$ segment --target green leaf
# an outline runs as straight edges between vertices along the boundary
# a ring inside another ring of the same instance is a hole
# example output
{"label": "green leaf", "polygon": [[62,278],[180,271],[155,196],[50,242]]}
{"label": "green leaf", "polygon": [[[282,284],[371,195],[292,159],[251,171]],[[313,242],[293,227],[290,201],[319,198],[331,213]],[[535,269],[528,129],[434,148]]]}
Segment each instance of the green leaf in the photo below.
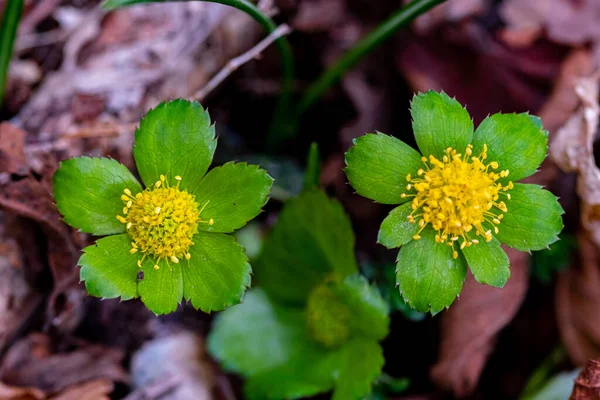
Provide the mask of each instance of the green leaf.
{"label": "green leaf", "polygon": [[376,341],[363,338],[357,338],[348,343],[344,347],[340,355],[341,359],[341,366],[338,372],[338,377],[336,381],[332,400],[361,400],[371,391],[372,385],[381,372],[384,362],[383,352],[381,347]]}
{"label": "green leaf", "polygon": [[86,289],[91,296],[109,299],[120,297],[122,301],[138,297],[138,273],[139,269],[137,266],[138,254],[130,254],[131,240],[126,233],[107,237],[97,240],[95,244],[84,248],[83,253],[79,260],[78,264],[81,268],[80,273],[80,280],[85,282]]}
{"label": "green leaf", "polygon": [[495,235],[501,242],[520,251],[541,250],[558,240],[558,235],[563,227],[562,216],[564,212],[556,197],[550,192],[537,185],[516,183],[510,191],[511,199],[506,201],[508,210],[505,214],[499,229],[499,233]]}
{"label": "green leaf", "polygon": [[269,294],[280,300],[300,304],[304,303],[310,291],[332,272],[341,279],[358,272],[354,251],[354,236],[351,223],[340,204],[336,201],[328,198],[323,192],[315,190],[306,192],[286,204],[280,215],[277,223],[265,241],[262,253],[254,264],[257,279]]}
{"label": "green leaf", "polygon": [[211,163],[216,147],[215,131],[208,114],[199,103],[180,99],[160,104],[155,108],[149,111],[141,121],[135,135],[135,145],[133,151],[139,173],[146,186],[151,186],[164,174],[171,186],[176,183],[175,176],[181,176],[180,189],[187,189],[190,193],[195,194],[199,187],[201,180]]}
{"label": "green leaf", "polygon": [[419,228],[418,224],[410,223],[407,218],[412,212],[412,202],[408,202],[392,210],[384,220],[381,225],[378,235],[378,242],[388,248],[397,248],[406,244],[412,240],[414,235],[418,232]]}
{"label": "green leaf", "polygon": [[309,339],[306,334],[305,315],[302,309],[288,308],[275,304],[261,289],[254,289],[245,296],[244,302],[219,314],[216,318],[208,339],[208,348],[211,355],[222,363],[227,370],[236,372],[248,378],[246,392],[249,399],[271,399],[294,398],[313,395],[330,389],[333,385],[333,369],[335,365],[331,363],[330,352]]}
{"label": "green leaf", "polygon": [[397,272],[396,279],[402,296],[412,307],[421,312],[431,311],[434,315],[445,307],[449,307],[460,292],[466,276],[467,265],[461,254],[456,260],[452,256],[452,248],[443,243],[435,243],[435,236],[436,232],[431,229],[425,229],[421,234],[421,239],[412,241],[400,249],[397,260]]}
{"label": "green leaf", "polygon": [[18,27],[23,13],[23,0],[11,0],[7,2],[4,2],[5,6],[0,23],[0,46],[0,106],[1,106],[6,85],[7,77],[10,61],[12,57],[14,41],[16,36]]}
{"label": "green leaf", "polygon": [[354,333],[364,337],[376,340],[381,340],[388,334],[389,328],[388,307],[376,287],[370,285],[366,279],[357,274],[348,277],[338,286],[336,291],[340,297],[352,312],[351,328]]}
{"label": "green leaf", "polygon": [[433,155],[438,158],[442,158],[446,149],[450,147],[462,153],[472,141],[474,127],[473,122],[468,112],[460,103],[443,92],[439,93],[432,90],[415,95],[411,103],[411,113],[415,138],[419,148],[424,156]]}
{"label": "green leaf", "polygon": [[487,155],[487,161],[497,161],[499,165],[499,170],[509,170],[509,176],[500,180],[504,182],[511,181],[516,182],[535,173],[538,167],[547,155],[548,132],[543,129],[539,118],[525,113],[521,114],[502,114],[498,113],[486,118],[477,129],[474,136],[474,155],[480,154],[483,149],[483,144],[487,144],[488,148]]}
{"label": "green leaf", "polygon": [[121,215],[124,204],[121,197],[125,188],[129,188],[134,195],[142,190],[140,184],[126,167],[114,160],[106,158],[77,157],[62,161],[53,178],[54,196],[58,209],[64,217],[66,223],[84,232],[96,235],[106,235],[125,232],[125,226],[116,219],[116,215]]}
{"label": "green leaf", "polygon": [[464,248],[462,252],[475,278],[479,283],[501,288],[505,285],[510,276],[510,271],[509,267],[510,263],[507,255],[496,238],[492,238],[492,241],[488,242],[482,239],[478,243]]}
{"label": "green leaf", "polygon": [[245,163],[239,163],[229,162],[210,171],[199,184],[196,194],[196,199],[202,211],[200,217],[206,221],[212,218],[215,224],[199,224],[199,229],[211,232],[229,233],[244,226],[249,221],[254,218],[260,213],[263,206],[267,203],[273,180],[264,170],[255,165],[249,165]]}
{"label": "green leaf", "polygon": [[160,270],[154,270],[155,260],[146,259],[142,264],[142,271],[144,271],[144,279],[138,282],[138,291],[142,301],[148,309],[158,315],[171,313],[176,310],[183,296],[182,262],[176,264],[163,259],[158,263]]}
{"label": "green leaf", "polygon": [[332,371],[327,375],[329,379],[319,378],[313,373],[306,371],[320,365],[315,363],[319,360],[311,360],[309,355],[302,363],[281,366],[280,368],[274,369],[248,378],[244,386],[245,399],[250,400],[270,400],[293,399],[299,399],[308,397],[331,390],[333,384]]}
{"label": "green leaf", "polygon": [[200,232],[194,236],[195,245],[190,249],[191,258],[189,263],[181,259],[183,278],[183,294],[186,300],[189,300],[196,309],[200,308],[203,312],[218,311],[240,302],[246,289],[250,286],[251,276],[250,278],[251,268],[243,248],[237,242],[234,237],[224,234]]}
{"label": "green leaf", "polygon": [[249,376],[258,374],[286,364],[296,354],[304,350],[304,346],[309,342],[305,330],[305,313],[300,309],[293,309],[280,306],[273,302],[263,290],[253,289],[245,295],[244,302],[228,309],[217,315],[208,338],[208,348],[211,355],[221,362],[227,370],[237,372],[244,376]]}
{"label": "green leaf", "polygon": [[361,196],[371,199],[383,204],[404,204],[409,199],[400,197],[406,190],[407,182],[406,178],[408,174],[416,174],[418,169],[422,167],[421,155],[415,150],[395,137],[378,133],[376,134],[369,134],[356,138],[353,145],[346,154],[346,167],[345,171],[350,183]]}

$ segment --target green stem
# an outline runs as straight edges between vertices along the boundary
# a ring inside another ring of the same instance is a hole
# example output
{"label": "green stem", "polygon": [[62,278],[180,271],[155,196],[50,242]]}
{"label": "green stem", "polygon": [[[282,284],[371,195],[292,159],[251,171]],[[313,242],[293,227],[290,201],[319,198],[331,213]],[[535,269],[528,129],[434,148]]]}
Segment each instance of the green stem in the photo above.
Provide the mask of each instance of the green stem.
{"label": "green stem", "polygon": [[23,10],[23,0],[9,0],[6,4],[2,19],[0,23],[0,106],[2,105],[10,61],[12,57],[13,46],[17,30]]}
{"label": "green stem", "polygon": [[[274,119],[274,125],[272,129],[278,130],[281,125],[290,119],[291,111],[291,97],[294,84],[295,72],[293,53],[289,42],[287,38],[284,36],[277,39],[276,44],[282,57],[283,71],[283,76],[282,89],[279,100]],[[274,21],[270,18],[264,15],[260,9],[248,0],[106,0],[103,6],[107,9],[114,9],[136,4],[147,3],[172,2],[202,1],[221,4],[233,7],[246,13],[260,24],[270,35],[277,27]]]}
{"label": "green stem", "polygon": [[298,117],[302,115],[314,105],[330,87],[339,81],[346,72],[350,69],[367,54],[395,33],[402,27],[406,25],[422,14],[426,12],[435,6],[447,0],[415,0],[397,11],[390,17],[360,41],[340,58],[336,63],[321,75],[319,79],[308,88],[299,102],[297,108],[297,113]]}
{"label": "green stem", "polygon": [[313,142],[311,144],[307,158],[307,163],[305,171],[304,182],[304,190],[307,191],[319,187],[320,177],[320,162],[319,147],[317,143]]}

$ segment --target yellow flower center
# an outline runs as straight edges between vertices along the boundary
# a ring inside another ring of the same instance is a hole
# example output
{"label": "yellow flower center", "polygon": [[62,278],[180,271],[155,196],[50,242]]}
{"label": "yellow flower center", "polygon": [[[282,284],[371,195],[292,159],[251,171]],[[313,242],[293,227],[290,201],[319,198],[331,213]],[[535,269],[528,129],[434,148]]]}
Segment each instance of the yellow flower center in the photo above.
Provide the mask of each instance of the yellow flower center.
{"label": "yellow flower center", "polygon": [[429,223],[437,232],[436,243],[445,243],[453,248],[453,257],[457,259],[458,253],[453,245],[461,240],[460,249],[480,243],[476,237],[467,238],[467,233],[474,230],[475,236],[480,236],[488,242],[492,240],[492,231],[497,234],[499,230],[498,226],[507,210],[506,204],[498,198],[502,195],[511,198],[507,191],[513,188],[513,183],[509,181],[505,187],[498,180],[508,176],[509,170],[496,171],[500,167],[496,161],[486,163],[487,153],[487,145],[483,145],[483,152],[478,156],[472,156],[473,145],[468,145],[463,155],[451,148],[446,149],[444,156],[439,160],[433,156],[421,157],[425,167],[418,170],[417,177],[407,176],[407,190],[416,190],[414,194],[402,194],[401,198],[412,197],[412,212],[407,219],[412,223],[418,223],[420,230],[414,237],[415,240],[421,239],[420,234]]}
{"label": "yellow flower center", "polygon": [[163,259],[177,263],[184,257],[188,260],[192,257],[188,250],[194,243],[192,239],[197,232],[199,223],[207,223],[211,225],[215,222],[211,218],[207,221],[201,219],[200,215],[206,206],[208,202],[199,210],[195,197],[186,191],[178,189],[182,178],[176,175],[177,184],[174,188],[169,186],[164,175],[161,176],[159,181],[134,196],[128,188],[121,197],[124,203],[123,214],[116,217],[120,222],[126,225],[127,231],[132,240],[130,253],[142,252],[143,256],[138,262],[140,269],[147,255],[154,259],[154,269],[159,270],[159,262]]}

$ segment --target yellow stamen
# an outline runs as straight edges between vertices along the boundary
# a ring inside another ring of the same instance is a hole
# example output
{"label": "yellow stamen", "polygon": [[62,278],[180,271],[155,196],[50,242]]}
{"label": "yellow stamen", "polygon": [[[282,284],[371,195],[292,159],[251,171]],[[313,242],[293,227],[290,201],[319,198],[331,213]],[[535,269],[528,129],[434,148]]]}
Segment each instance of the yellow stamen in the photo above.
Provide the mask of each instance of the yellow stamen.
{"label": "yellow stamen", "polygon": [[160,269],[160,261],[178,263],[184,256],[186,260],[191,260],[190,247],[194,244],[193,237],[198,231],[198,223],[214,224],[214,220],[210,218],[203,220],[200,215],[207,205],[208,200],[204,205],[201,210],[193,195],[184,190],[179,189],[180,176],[174,177],[178,184],[175,188],[169,185],[165,175],[161,175],[159,181],[133,196],[125,190],[126,195],[120,196],[125,204],[122,214],[115,217],[127,227],[127,232],[131,239],[130,254],[141,253],[142,257],[137,264],[140,269],[146,256],[153,258],[153,268],[156,270]]}
{"label": "yellow stamen", "polygon": [[457,259],[458,255],[452,244],[461,238],[460,249],[479,243],[477,239],[467,238],[466,234],[470,232],[472,236],[481,236],[488,242],[492,240],[492,231],[496,234],[500,231],[496,225],[500,224],[503,214],[509,210],[504,201],[497,201],[500,194],[506,195],[506,199],[510,200],[510,193],[505,193],[514,187],[513,182],[501,183],[496,181],[509,175],[507,170],[493,172],[501,167],[497,161],[486,162],[488,146],[484,144],[480,156],[473,156],[473,145],[468,145],[462,154],[451,148],[447,148],[444,155],[439,159],[432,155],[422,158],[425,168],[419,168],[415,178],[407,174],[407,190],[415,189],[414,194],[402,193],[400,198],[413,197],[411,206],[413,211],[408,217],[409,222],[418,224],[420,231],[412,238],[419,241],[421,232],[429,223],[436,232],[436,243],[446,243],[453,248],[453,257]]}

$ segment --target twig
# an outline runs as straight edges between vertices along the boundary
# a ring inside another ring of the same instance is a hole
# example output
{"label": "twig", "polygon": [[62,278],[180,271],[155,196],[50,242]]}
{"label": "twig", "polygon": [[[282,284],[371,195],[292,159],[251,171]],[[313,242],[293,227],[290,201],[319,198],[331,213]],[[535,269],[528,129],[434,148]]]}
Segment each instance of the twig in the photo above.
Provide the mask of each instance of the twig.
{"label": "twig", "polygon": [[282,24],[260,42],[249,50],[241,55],[232,59],[202,88],[195,93],[193,97],[198,100],[202,100],[213,90],[224,81],[227,77],[241,66],[255,58],[257,58],[264,50],[281,37],[290,33],[292,29],[286,24]]}

